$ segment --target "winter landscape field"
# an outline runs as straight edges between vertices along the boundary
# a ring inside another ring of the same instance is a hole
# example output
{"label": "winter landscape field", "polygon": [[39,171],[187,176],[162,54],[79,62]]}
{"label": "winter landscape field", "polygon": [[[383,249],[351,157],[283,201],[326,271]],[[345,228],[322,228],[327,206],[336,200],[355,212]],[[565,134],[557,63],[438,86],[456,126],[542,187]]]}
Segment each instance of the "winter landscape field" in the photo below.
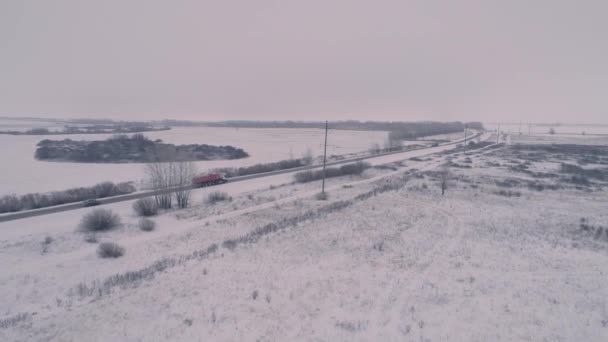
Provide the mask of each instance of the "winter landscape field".
{"label": "winter landscape field", "polygon": [[509,0],[401,1],[306,0],[298,1],[0,0],[0,342],[301,342],[401,341],[422,342],[608,342],[608,43],[608,1]]}
{"label": "winter landscape field", "polygon": [[[155,229],[143,232],[131,201],[105,206],[121,217],[121,225],[112,230],[91,234],[79,230],[80,219],[94,208],[0,223],[2,315],[0,322],[0,339],[8,341],[83,340],[172,340],[195,341],[222,340],[392,340],[457,341],[523,340],[604,341],[608,334],[608,239],[607,192],[608,139],[601,145],[578,145],[583,150],[541,149],[561,145],[493,144],[497,135],[488,133],[481,137],[489,143],[466,154],[454,145],[369,159],[372,167],[359,176],[334,177],[327,181],[328,200],[318,201],[319,183],[295,183],[291,174],[268,177],[259,181],[230,184],[194,191],[191,208],[163,211],[154,217]],[[118,258],[99,258],[98,246],[106,242],[117,243],[125,254]],[[228,197],[211,203],[208,195],[218,189]],[[441,196],[443,178],[448,180],[446,194]],[[582,165],[583,171],[562,165]]]}

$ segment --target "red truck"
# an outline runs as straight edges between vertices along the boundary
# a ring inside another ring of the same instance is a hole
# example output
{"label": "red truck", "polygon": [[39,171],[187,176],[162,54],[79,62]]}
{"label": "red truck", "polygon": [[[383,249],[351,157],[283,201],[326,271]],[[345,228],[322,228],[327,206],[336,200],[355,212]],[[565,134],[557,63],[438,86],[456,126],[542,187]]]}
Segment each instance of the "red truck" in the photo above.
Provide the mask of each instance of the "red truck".
{"label": "red truck", "polygon": [[201,187],[220,184],[226,183],[228,181],[224,176],[224,175],[217,173],[211,173],[209,174],[203,174],[196,176],[192,179],[192,184],[195,186]]}

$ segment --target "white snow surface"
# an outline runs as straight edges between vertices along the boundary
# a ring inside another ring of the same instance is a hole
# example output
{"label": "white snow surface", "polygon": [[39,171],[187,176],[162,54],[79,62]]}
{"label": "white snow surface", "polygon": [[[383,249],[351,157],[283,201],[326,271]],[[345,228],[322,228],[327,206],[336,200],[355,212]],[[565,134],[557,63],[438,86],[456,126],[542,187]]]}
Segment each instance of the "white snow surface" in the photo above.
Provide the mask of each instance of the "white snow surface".
{"label": "white snow surface", "polygon": [[[220,188],[233,196],[235,200],[208,206],[201,199],[214,188],[196,190],[194,207],[186,210],[172,210],[154,218],[158,227],[152,232],[138,231],[130,201],[106,206],[122,216],[124,226],[116,230],[98,235],[100,241],[115,241],[126,248],[126,255],[117,259],[102,259],[95,256],[96,245],[83,242],[84,233],[75,231],[81,216],[91,208],[9,222],[0,223],[0,341],[241,341],[245,340],[282,341],[606,341],[608,337],[608,242],[581,235],[578,226],[581,216],[598,226],[608,224],[606,190],[590,192],[564,190],[549,192],[522,191],[521,198],[497,196],[492,178],[503,175],[494,168],[483,168],[486,156],[469,153],[474,169],[453,170],[455,176],[445,196],[441,196],[437,181],[428,175],[420,179],[411,175],[400,190],[384,192],[359,201],[353,198],[389,183],[399,184],[407,170],[433,170],[444,160],[436,155],[425,161],[406,160],[383,169],[370,169],[360,177],[346,177],[328,180],[329,201],[314,200],[320,183],[291,184],[290,174],[227,185]],[[78,284],[94,285],[115,274],[142,269],[165,257],[179,258],[216,243],[242,236],[261,226],[343,201],[353,202],[344,208],[311,218],[233,249],[221,247],[207,258],[187,260],[140,282],[128,283],[98,295],[80,297],[77,293]],[[385,162],[397,161],[413,154],[387,156]],[[458,181],[459,177],[470,177],[478,186]],[[44,253],[42,243],[48,235],[52,240]],[[463,155],[453,161],[462,162]]]}

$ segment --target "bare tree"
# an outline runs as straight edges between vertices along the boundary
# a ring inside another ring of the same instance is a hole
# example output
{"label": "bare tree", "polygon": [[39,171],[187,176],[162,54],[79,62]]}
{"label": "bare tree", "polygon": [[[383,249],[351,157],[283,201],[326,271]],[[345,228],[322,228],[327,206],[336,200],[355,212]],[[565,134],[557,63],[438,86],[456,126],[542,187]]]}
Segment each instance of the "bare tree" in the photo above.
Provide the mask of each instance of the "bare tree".
{"label": "bare tree", "polygon": [[372,143],[369,149],[369,152],[372,154],[376,154],[380,153],[381,149],[380,145],[377,143]]}
{"label": "bare tree", "polygon": [[187,208],[190,203],[191,185],[192,179],[196,173],[196,169],[194,163],[189,161],[182,161],[174,163],[172,177],[177,190],[175,193],[176,197],[176,201],[179,208]]}
{"label": "bare tree", "polygon": [[309,146],[303,154],[302,159],[306,166],[307,165],[311,165],[313,162],[313,157],[314,159],[313,153],[310,147]]}
{"label": "bare tree", "polygon": [[392,138],[389,136],[384,142],[384,151],[393,151],[401,149],[403,145],[401,140],[396,139]]}
{"label": "bare tree", "polygon": [[170,192],[171,184],[171,174],[172,162],[159,162],[146,163],[145,168],[145,172],[148,183],[152,188],[158,192],[154,197],[159,208],[168,209],[172,207],[172,196]]}
{"label": "bare tree", "polygon": [[145,171],[149,185],[154,189],[160,191],[155,195],[155,199],[159,208],[167,209],[172,207],[172,192],[175,192],[176,201],[179,208],[184,208],[189,205],[191,188],[190,187],[192,178],[196,172],[194,163],[187,161],[178,161],[167,158],[157,158],[159,161],[146,164]]}

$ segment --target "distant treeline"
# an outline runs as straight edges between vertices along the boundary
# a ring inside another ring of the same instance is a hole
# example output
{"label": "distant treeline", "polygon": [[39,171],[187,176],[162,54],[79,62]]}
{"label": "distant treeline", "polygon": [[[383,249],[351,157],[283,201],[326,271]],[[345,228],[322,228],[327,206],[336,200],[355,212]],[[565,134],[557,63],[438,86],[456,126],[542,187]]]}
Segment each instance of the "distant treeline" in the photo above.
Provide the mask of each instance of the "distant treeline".
{"label": "distant treeline", "polygon": [[236,167],[228,168],[220,168],[213,170],[216,172],[223,173],[227,177],[234,177],[269,172],[294,168],[310,165],[312,163],[312,159],[306,158],[298,159],[283,160],[276,162],[267,163],[241,167],[235,168]]}
{"label": "distant treeline", "polygon": [[66,126],[62,129],[58,130],[52,130],[45,128],[35,128],[25,131],[0,131],[0,134],[17,135],[57,135],[80,134],[118,134],[135,133],[170,130],[171,128],[167,126],[157,127],[144,124],[132,124],[118,125],[103,125],[81,126]]}
{"label": "distant treeline", "polygon": [[176,145],[164,143],[160,140],[153,141],[140,134],[134,134],[133,136],[123,135],[117,135],[106,140],[96,141],[76,141],[68,139],[60,140],[44,140],[38,143],[34,158],[41,160],[105,163],[150,162],[175,160],[186,161],[231,159],[245,158],[249,156],[244,150],[230,146],[220,146],[189,144],[191,145]]}
{"label": "distant treeline", "polygon": [[[459,132],[464,132],[465,123],[459,122],[413,122],[411,123],[407,123],[396,125],[389,133],[389,140],[413,140],[421,137]],[[472,129],[483,129],[483,125],[479,122],[466,122],[466,127]]]}
{"label": "distant treeline", "polygon": [[[461,122],[434,122],[430,121],[412,122],[392,122],[370,121],[335,121],[329,122],[329,129],[348,130],[386,131],[391,132],[393,138],[403,140],[416,138],[431,135],[443,134],[456,132],[464,130],[465,123]],[[221,127],[244,128],[310,128],[321,129],[325,128],[325,122],[301,121],[256,121],[242,120],[211,122],[202,122],[171,120],[165,120],[158,122],[162,125],[171,126],[188,126]],[[482,122],[467,122],[467,127],[474,129],[483,129]]]}

